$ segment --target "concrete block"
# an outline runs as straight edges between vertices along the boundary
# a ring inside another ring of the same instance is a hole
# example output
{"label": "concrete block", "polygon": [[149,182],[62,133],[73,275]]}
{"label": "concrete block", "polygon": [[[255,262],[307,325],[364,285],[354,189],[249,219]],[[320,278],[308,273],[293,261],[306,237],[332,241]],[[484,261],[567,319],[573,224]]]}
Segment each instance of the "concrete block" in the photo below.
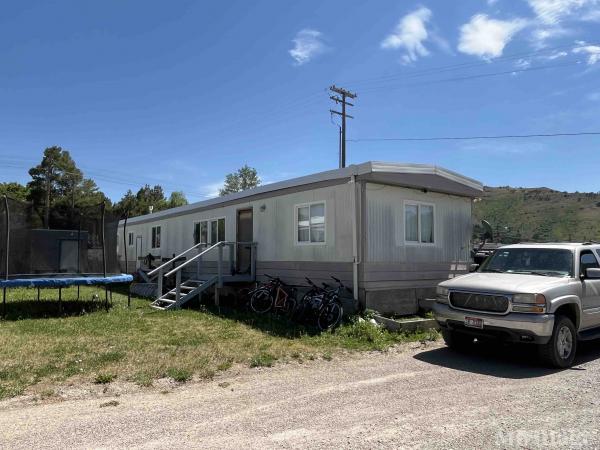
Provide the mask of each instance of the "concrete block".
{"label": "concrete block", "polygon": [[410,315],[418,313],[418,304],[415,289],[389,289],[391,290],[369,291],[366,292],[366,307],[384,314],[398,314]]}
{"label": "concrete block", "polygon": [[435,319],[420,318],[405,320],[406,321],[390,319],[379,315],[374,315],[375,321],[383,326],[390,331],[397,332],[414,332],[419,330],[438,329],[439,327]]}

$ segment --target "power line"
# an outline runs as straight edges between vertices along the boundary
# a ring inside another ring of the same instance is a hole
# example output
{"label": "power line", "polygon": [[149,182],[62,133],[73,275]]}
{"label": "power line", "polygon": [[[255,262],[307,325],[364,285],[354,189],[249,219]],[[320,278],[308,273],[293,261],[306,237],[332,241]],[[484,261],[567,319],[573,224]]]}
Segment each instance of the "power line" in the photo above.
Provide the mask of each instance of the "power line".
{"label": "power line", "polygon": [[369,92],[386,89],[384,90],[430,85],[449,82],[462,81],[507,75],[513,75],[519,73],[524,73],[544,70],[572,66],[581,64],[580,60],[575,62],[552,65],[540,66],[521,69],[516,69],[505,71],[495,72],[480,74],[470,75],[434,80],[397,85],[389,84],[378,87],[365,88],[364,91]]}
{"label": "power line", "polygon": [[[421,77],[432,73],[436,74],[442,72],[466,69],[482,66],[486,66],[516,59],[535,56],[546,53],[551,53],[561,49],[574,48],[574,44],[567,44],[528,52],[515,53],[496,58],[489,61],[484,61],[468,62],[456,64],[440,66],[418,70],[408,73],[399,73],[383,76],[345,82],[346,84],[354,86],[365,84],[388,81],[396,79],[413,78]],[[599,45],[599,43],[592,43],[589,45]]]}
{"label": "power line", "polygon": [[546,138],[563,137],[586,136],[595,136],[600,135],[600,132],[574,132],[572,133],[550,133],[546,134],[542,133],[534,134],[512,135],[474,136],[433,137],[409,138],[366,138],[348,139],[348,141],[357,143],[364,142],[389,141],[433,141],[456,140],[475,140],[498,139],[509,139],[532,138]]}

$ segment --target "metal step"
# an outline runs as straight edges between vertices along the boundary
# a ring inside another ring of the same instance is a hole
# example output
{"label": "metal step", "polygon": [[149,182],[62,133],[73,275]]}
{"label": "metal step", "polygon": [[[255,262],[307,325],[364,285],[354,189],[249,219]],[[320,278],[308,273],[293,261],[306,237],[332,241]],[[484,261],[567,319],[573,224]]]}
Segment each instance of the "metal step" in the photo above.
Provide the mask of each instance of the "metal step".
{"label": "metal step", "polygon": [[187,302],[191,298],[199,294],[208,288],[216,282],[216,277],[209,280],[187,280],[180,285],[180,296],[179,301],[176,300],[177,296],[177,288],[174,288],[167,292],[150,304],[152,308],[160,310],[166,310],[175,308],[180,306]]}

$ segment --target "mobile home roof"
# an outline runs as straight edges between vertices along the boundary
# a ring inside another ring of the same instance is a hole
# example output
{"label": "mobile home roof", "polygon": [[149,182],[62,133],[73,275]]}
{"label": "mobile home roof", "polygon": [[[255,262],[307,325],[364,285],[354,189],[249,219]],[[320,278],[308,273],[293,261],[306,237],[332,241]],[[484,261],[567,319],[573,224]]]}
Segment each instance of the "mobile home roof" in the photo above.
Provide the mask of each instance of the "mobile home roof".
{"label": "mobile home roof", "polygon": [[376,162],[366,162],[356,165],[351,165],[347,167],[318,173],[264,185],[254,188],[220,197],[194,203],[128,219],[130,224],[152,221],[218,207],[228,204],[251,200],[255,197],[268,195],[272,196],[279,195],[278,191],[286,190],[303,187],[310,190],[310,185],[316,185],[324,183],[340,183],[354,175],[359,180],[395,185],[469,197],[477,197],[483,190],[482,184],[478,181],[440,167],[431,165]]}

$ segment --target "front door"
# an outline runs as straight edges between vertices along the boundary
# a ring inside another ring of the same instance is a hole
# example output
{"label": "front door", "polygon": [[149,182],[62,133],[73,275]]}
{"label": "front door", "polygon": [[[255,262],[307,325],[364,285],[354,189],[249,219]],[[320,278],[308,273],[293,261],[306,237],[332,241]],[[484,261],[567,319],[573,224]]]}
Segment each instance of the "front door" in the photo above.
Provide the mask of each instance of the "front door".
{"label": "front door", "polygon": [[600,268],[600,266],[594,254],[591,250],[583,250],[580,254],[580,275],[582,279],[582,295],[581,299],[583,312],[581,320],[583,329],[600,326],[600,280],[596,279],[588,279],[584,277],[586,268]]}
{"label": "front door", "polygon": [[253,209],[245,209],[237,211],[237,232],[236,241],[238,242],[237,247],[237,266],[236,268],[238,273],[250,273],[251,269],[251,252],[252,252],[250,243],[253,241]]}

